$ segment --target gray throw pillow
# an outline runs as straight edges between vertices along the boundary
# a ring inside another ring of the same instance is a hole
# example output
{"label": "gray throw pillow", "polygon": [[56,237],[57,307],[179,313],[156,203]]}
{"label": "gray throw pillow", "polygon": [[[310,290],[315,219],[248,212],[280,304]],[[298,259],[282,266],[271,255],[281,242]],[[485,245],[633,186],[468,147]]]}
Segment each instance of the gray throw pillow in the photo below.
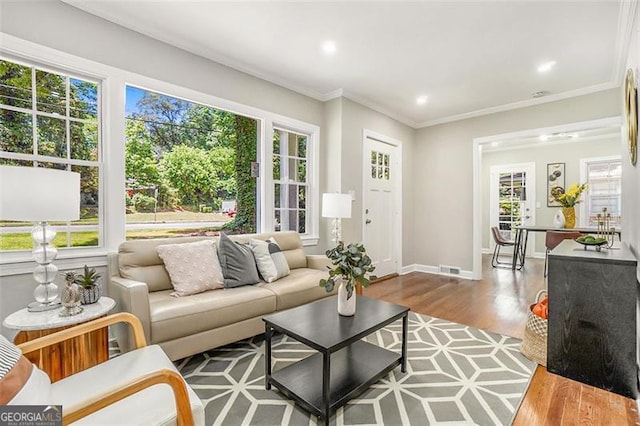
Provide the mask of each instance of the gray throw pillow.
{"label": "gray throw pillow", "polygon": [[230,288],[258,283],[260,280],[254,256],[250,247],[246,245],[237,243],[233,241],[225,234],[220,234],[218,246],[218,255],[224,278],[224,288]]}
{"label": "gray throw pillow", "polygon": [[265,241],[252,239],[249,244],[253,251],[259,272],[265,282],[270,283],[275,281],[285,276],[289,275],[290,271],[286,258],[275,240],[269,239]]}

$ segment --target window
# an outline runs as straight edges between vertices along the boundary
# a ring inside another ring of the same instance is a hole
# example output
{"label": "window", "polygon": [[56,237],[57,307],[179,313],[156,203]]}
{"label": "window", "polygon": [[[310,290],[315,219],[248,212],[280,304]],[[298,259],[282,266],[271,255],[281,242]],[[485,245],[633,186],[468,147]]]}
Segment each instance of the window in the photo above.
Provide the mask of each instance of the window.
{"label": "window", "polygon": [[256,161],[257,145],[257,120],[219,109],[127,85],[126,90],[125,196],[126,204],[126,239],[132,239],[215,234],[225,225],[235,232],[256,233],[256,179],[250,175],[251,163]]}
{"label": "window", "polygon": [[502,236],[508,240],[514,240],[517,226],[522,223],[522,203],[526,197],[526,171],[510,171],[499,173],[498,180],[499,190],[498,227]]}
{"label": "window", "polygon": [[[58,247],[100,246],[100,235],[101,217],[99,205],[100,183],[100,82],[86,77],[72,75],[31,64],[18,63],[7,59],[0,59],[0,164],[30,167],[43,167],[74,171],[81,174],[81,212],[79,221],[71,223],[55,223],[58,233],[53,243]],[[0,250],[31,250],[31,223],[5,222],[0,224]]]}
{"label": "window", "polygon": [[308,156],[308,147],[309,135],[274,127],[273,136],[273,153],[272,157],[273,165],[274,207],[274,230],[279,231],[286,231],[290,230],[297,231],[301,234],[308,234],[310,229],[308,209],[309,189]]}
{"label": "window", "polygon": [[621,181],[622,169],[620,157],[616,158],[596,159],[587,159],[582,161],[584,181],[588,184],[587,190],[583,196],[583,205],[581,213],[581,221],[583,226],[597,226],[597,215],[602,213],[605,207],[610,215],[611,213],[611,225],[619,227],[621,223]]}

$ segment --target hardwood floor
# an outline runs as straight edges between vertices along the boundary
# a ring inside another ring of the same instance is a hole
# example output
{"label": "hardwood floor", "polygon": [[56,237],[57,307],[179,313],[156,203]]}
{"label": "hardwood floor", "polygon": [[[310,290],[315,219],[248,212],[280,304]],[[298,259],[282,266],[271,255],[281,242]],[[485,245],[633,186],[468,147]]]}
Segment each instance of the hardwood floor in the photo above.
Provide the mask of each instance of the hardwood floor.
{"label": "hardwood floor", "polygon": [[[413,273],[377,282],[364,290],[364,295],[377,298],[410,307],[415,312],[424,314],[519,338],[523,337],[529,305],[534,302],[537,292],[544,288],[543,261],[537,259],[527,260],[525,271],[492,268],[489,262],[490,256],[484,255],[483,260],[483,280],[473,281],[422,273]],[[631,399],[549,373],[544,367],[538,366],[513,424],[524,425],[640,425],[640,417],[635,399]]]}

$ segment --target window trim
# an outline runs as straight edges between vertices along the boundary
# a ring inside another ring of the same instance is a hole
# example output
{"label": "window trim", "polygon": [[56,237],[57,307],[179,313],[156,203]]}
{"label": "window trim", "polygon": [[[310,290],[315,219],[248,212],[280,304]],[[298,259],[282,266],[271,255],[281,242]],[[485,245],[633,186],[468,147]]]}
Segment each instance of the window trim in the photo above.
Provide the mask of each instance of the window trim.
{"label": "window trim", "polygon": [[[0,31],[0,55],[17,62],[36,63],[44,69],[51,67],[74,77],[95,79],[101,83],[101,98],[98,103],[102,114],[102,124],[99,129],[102,142],[100,165],[100,208],[104,208],[102,225],[100,231],[102,247],[70,248],[60,252],[58,258],[80,258],[104,255],[117,250],[119,244],[125,240],[125,214],[112,214],[118,211],[125,212],[125,201],[122,195],[125,187],[124,162],[125,128],[125,86],[130,85],[225,110],[259,120],[258,137],[259,144],[258,157],[260,168],[257,223],[261,232],[268,232],[273,229],[273,217],[269,217],[268,205],[273,205],[273,194],[265,191],[269,184],[272,171],[265,153],[272,149],[273,124],[310,135],[309,141],[312,146],[313,159],[308,164],[312,205],[310,212],[312,219],[308,235],[302,238],[304,246],[317,245],[319,240],[319,177],[320,159],[319,154],[320,126],[182,86],[104,64],[22,39]],[[23,262],[27,265],[33,260],[30,251],[3,252],[0,261],[0,276],[19,273],[12,267],[10,273],[4,265]],[[22,272],[32,272],[31,264]]]}
{"label": "window trim", "polygon": [[[304,136],[307,138],[306,153],[304,160],[306,163],[306,182],[293,181],[297,185],[306,187],[305,191],[307,195],[306,200],[311,202],[312,207],[317,201],[312,201],[312,194],[319,191],[314,191],[313,185],[317,183],[313,176],[314,166],[310,169],[316,158],[315,150],[317,143],[311,138],[314,134],[313,129],[302,130],[298,127],[288,126],[284,126],[277,123],[272,123],[272,136],[277,131],[289,132],[293,134]],[[268,210],[271,216],[271,231],[275,231],[275,184],[288,185],[282,178],[277,180],[273,179],[273,159],[276,155],[280,156],[282,162],[283,157],[289,159],[291,158],[302,159],[302,157],[294,156],[288,154],[284,157],[281,153],[277,154],[273,152],[273,136],[269,141],[271,148],[265,155],[265,163],[269,163],[270,171],[268,175],[271,182],[267,191],[273,194],[273,202],[266,207],[265,211]],[[305,204],[305,233],[301,234],[301,238],[307,240],[317,235],[313,226],[313,221],[312,208],[307,208]],[[281,207],[281,211],[287,210]],[[298,206],[295,210],[300,210]],[[288,175],[291,176],[290,170]]]}
{"label": "window trim", "polygon": [[[5,46],[0,46],[0,58],[32,69],[32,108],[15,107],[10,105],[3,105],[2,109],[29,114],[32,118],[33,134],[33,148],[31,153],[3,152],[2,157],[9,159],[26,161],[47,162],[72,166],[95,167],[98,171],[98,223],[95,228],[98,234],[98,246],[59,247],[58,259],[74,257],[83,257],[87,253],[101,253],[105,244],[106,207],[104,201],[104,183],[103,179],[104,161],[104,130],[106,126],[104,95],[105,79],[90,71],[86,72],[72,66],[60,64],[52,64],[50,60],[15,53],[6,51]],[[71,117],[69,111],[69,83],[71,79],[77,79],[97,84],[97,108],[98,160],[84,160],[71,158],[70,137],[69,126],[71,122],[80,123],[92,122],[92,120],[82,119]],[[66,98],[65,115],[61,116],[53,113],[37,110],[35,77],[36,69],[50,73],[62,75],[66,78]],[[40,116],[65,120],[67,157],[63,158],[38,154],[37,131],[36,119]],[[13,250],[11,251],[1,251],[0,265],[32,261],[31,250]],[[58,232],[69,232],[69,226],[59,226]],[[0,268],[1,277],[5,268]]]}
{"label": "window trim", "polygon": [[[593,157],[585,158],[580,159],[580,182],[587,182],[587,170],[588,164],[593,163],[597,163],[617,161],[621,161],[621,155],[614,155],[610,156]],[[583,201],[579,205],[579,227],[593,227],[593,225],[589,225],[587,219],[588,215],[587,208],[587,203]]]}

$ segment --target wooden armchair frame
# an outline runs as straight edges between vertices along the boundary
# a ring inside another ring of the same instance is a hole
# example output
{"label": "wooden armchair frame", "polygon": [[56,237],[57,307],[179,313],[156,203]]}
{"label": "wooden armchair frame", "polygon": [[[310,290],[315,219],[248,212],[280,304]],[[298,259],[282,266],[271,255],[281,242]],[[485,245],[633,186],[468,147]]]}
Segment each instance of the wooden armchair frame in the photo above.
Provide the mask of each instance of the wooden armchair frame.
{"label": "wooden armchair frame", "polygon": [[[67,425],[151,386],[161,384],[168,384],[173,391],[177,414],[177,426],[189,426],[194,424],[191,406],[186,386],[182,378],[177,372],[167,369],[163,369],[145,375],[122,385],[117,389],[89,398],[87,402],[81,406],[68,407],[63,417],[63,424]],[[132,328],[136,349],[147,346],[142,324],[138,318],[132,314],[123,312],[107,316],[18,345],[24,354],[36,351],[48,346],[121,322],[127,323]]]}

